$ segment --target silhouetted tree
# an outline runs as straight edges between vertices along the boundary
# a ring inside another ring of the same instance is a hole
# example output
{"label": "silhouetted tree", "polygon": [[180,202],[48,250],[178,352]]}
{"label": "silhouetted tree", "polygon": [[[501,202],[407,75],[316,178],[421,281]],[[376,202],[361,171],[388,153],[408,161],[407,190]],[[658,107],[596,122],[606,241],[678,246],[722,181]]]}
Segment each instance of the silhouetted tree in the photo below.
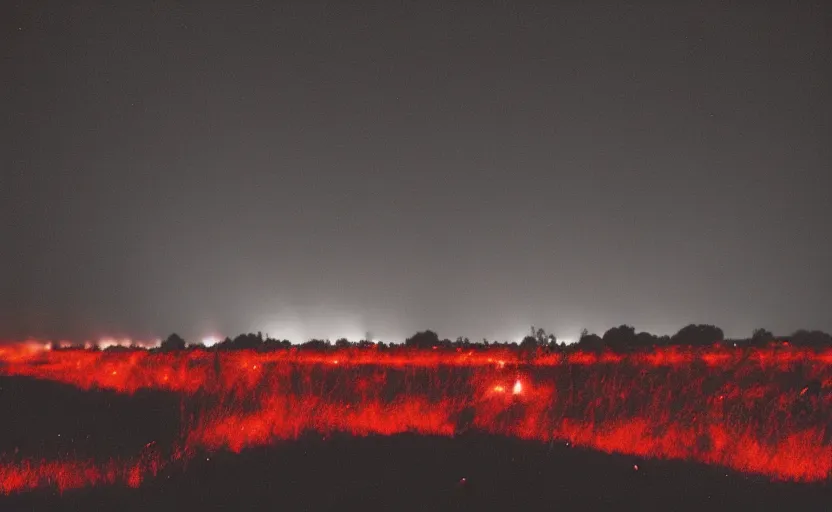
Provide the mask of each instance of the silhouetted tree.
{"label": "silhouetted tree", "polygon": [[583,350],[596,351],[602,350],[605,346],[601,337],[595,334],[590,334],[586,329],[582,329],[581,336],[577,344],[578,348]]}
{"label": "silhouetted tree", "polygon": [[170,335],[161,343],[160,348],[163,351],[169,351],[184,350],[186,346],[185,340],[175,333]]}
{"label": "silhouetted tree", "polygon": [[212,348],[218,350],[230,350],[234,348],[233,344],[233,340],[227,336],[224,340],[216,344]]}
{"label": "silhouetted tree", "polygon": [[335,347],[341,349],[350,347],[350,342],[345,338],[341,338],[335,341]]}
{"label": "silhouetted tree", "polygon": [[281,350],[290,348],[292,344],[289,340],[280,340],[268,338],[264,342],[263,349],[268,351],[271,350]]}
{"label": "silhouetted tree", "polygon": [[253,349],[262,348],[263,343],[262,336],[259,332],[257,335],[250,333],[245,334],[241,334],[234,338],[230,345],[234,349]]}
{"label": "silhouetted tree", "polygon": [[440,345],[440,341],[437,333],[427,329],[426,331],[418,332],[411,337],[405,340],[405,346],[412,348],[431,348]]}
{"label": "silhouetted tree", "polygon": [[819,348],[829,346],[832,342],[832,337],[828,334],[822,331],[814,330],[810,331],[801,329],[792,334],[790,340],[794,345]]}
{"label": "silhouetted tree", "polygon": [[672,343],[682,345],[703,346],[724,340],[724,335],[723,330],[713,325],[699,324],[691,324],[679,330],[671,339]]}
{"label": "silhouetted tree", "polygon": [[618,327],[614,327],[606,331],[603,336],[602,339],[604,345],[609,348],[616,351],[625,351],[636,346],[637,342],[637,338],[634,327],[627,325],[622,325]]}
{"label": "silhouetted tree", "polygon": [[660,338],[650,333],[646,332],[641,332],[636,335],[635,344],[637,348],[649,348],[661,345],[660,344]]}
{"label": "silhouetted tree", "polygon": [[327,340],[312,339],[300,345],[299,348],[309,350],[325,350],[331,347],[331,341]]}
{"label": "silhouetted tree", "polygon": [[525,336],[519,345],[519,349],[526,351],[531,351],[535,350],[538,346],[538,341],[536,337],[530,336]]}
{"label": "silhouetted tree", "polygon": [[127,352],[136,350],[140,350],[137,346],[126,347],[119,345],[113,345],[108,347],[103,351],[106,352]]}
{"label": "silhouetted tree", "polygon": [[759,328],[754,330],[752,334],[751,341],[757,344],[764,344],[774,340],[774,335],[769,331],[763,328]]}

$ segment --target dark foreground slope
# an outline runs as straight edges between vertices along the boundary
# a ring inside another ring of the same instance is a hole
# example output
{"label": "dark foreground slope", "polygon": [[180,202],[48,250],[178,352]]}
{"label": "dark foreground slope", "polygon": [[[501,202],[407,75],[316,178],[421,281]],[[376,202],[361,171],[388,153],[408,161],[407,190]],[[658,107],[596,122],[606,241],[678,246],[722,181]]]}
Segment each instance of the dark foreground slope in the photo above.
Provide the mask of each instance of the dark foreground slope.
{"label": "dark foreground slope", "polygon": [[70,491],[62,495],[42,491],[0,498],[0,510],[116,510],[123,511],[168,510],[172,511],[241,510],[755,510],[826,510],[832,497],[829,486],[775,483],[701,465],[633,458],[469,433],[453,439],[403,435],[388,437],[350,438],[339,436],[325,440],[312,436],[271,448],[249,450],[240,454],[222,453],[193,459],[186,470],[171,468],[138,489],[107,487]]}
{"label": "dark foreground slope", "polygon": [[[0,497],[0,511],[82,510],[158,511],[255,510],[759,510],[825,510],[832,501],[832,487],[818,484],[773,483],[762,477],[748,477],[716,467],[676,461],[644,460],[636,457],[604,454],[557,444],[545,444],[468,432],[453,438],[410,435],[359,437],[336,435],[326,439],[312,434],[268,448],[248,449],[239,454],[225,452],[197,455],[186,466],[172,465],[137,489],[120,486],[101,486],[66,492],[43,490]],[[163,393],[140,393],[129,397],[104,391],[82,391],[60,384],[16,378],[0,378],[0,413],[4,453],[18,448],[21,455],[38,457],[56,451],[96,458],[132,453],[151,439],[167,445],[179,416],[178,400]]]}

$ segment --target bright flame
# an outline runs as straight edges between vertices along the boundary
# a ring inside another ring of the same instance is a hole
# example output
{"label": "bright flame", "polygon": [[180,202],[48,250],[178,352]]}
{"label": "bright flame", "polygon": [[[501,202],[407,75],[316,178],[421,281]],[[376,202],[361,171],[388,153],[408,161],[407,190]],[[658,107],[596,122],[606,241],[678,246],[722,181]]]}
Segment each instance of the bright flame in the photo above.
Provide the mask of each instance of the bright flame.
{"label": "bright flame", "polygon": [[515,395],[519,394],[521,393],[523,389],[522,384],[518,379],[514,384],[512,391]]}

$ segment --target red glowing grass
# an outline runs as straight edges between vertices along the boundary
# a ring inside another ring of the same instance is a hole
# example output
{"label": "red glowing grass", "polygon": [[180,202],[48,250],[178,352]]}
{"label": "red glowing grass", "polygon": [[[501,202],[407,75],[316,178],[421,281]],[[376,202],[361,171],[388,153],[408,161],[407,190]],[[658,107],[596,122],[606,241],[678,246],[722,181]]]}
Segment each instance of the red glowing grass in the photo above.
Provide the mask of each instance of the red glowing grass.
{"label": "red glowing grass", "polygon": [[46,351],[30,346],[0,347],[0,374],[58,381],[85,389],[101,388],[131,394],[140,389],[156,389],[179,393],[189,413],[173,455],[165,456],[152,447],[132,461],[89,462],[74,460],[28,461],[0,464],[0,494],[53,485],[61,490],[90,485],[120,483],[134,487],[166,465],[200,451],[225,449],[233,451],[297,438],[306,431],[345,432],[356,435],[411,433],[451,436],[470,428],[490,433],[542,441],[557,440],[602,451],[650,457],[692,460],[764,475],[777,480],[822,481],[832,472],[832,446],[826,427],[832,419],[832,353],[790,347],[761,349],[698,349],[668,348],[627,355],[579,352],[530,356],[507,350],[468,351],[347,349],[338,351],[212,352],[198,350],[169,353],[148,352]]}

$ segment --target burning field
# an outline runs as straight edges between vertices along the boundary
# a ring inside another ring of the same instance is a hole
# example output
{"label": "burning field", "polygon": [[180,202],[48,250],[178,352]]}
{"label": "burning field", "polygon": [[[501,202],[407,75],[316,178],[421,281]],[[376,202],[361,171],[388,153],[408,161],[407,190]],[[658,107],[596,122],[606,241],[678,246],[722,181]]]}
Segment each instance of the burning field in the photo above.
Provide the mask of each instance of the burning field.
{"label": "burning field", "polygon": [[[141,418],[133,422],[140,442],[125,442],[98,421],[90,434],[81,423],[68,427],[61,438],[33,440],[34,432],[0,434],[0,494],[14,494],[41,488],[66,489],[113,485],[140,487],[168,470],[187,471],[191,460],[294,441],[312,431],[322,436],[388,436],[399,434],[454,437],[471,432],[647,458],[687,460],[784,481],[826,482],[832,469],[832,353],[786,346],[741,349],[716,346],[698,349],[673,347],[626,354],[578,352],[556,353],[524,353],[509,349],[432,350],[357,348],[323,351],[289,349],[269,352],[188,350],[172,352],[146,351],[47,350],[30,344],[0,347],[0,373],[6,393],[14,393],[13,382],[51,382],[80,394],[104,391],[115,408],[141,407],[143,417],[160,416],[154,427],[143,431]],[[26,415],[37,420],[39,403],[26,403]]]}

